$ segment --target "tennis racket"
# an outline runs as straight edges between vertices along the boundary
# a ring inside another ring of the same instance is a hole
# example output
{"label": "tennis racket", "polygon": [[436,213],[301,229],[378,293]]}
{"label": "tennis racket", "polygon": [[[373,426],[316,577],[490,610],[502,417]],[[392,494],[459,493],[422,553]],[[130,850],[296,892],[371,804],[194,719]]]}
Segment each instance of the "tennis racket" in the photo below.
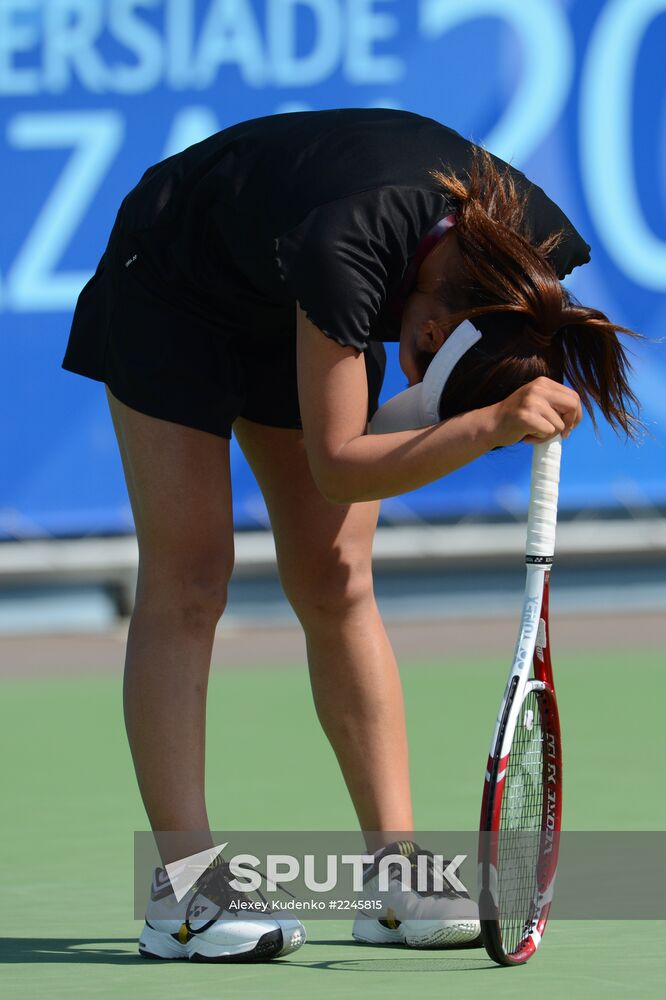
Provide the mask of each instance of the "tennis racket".
{"label": "tennis racket", "polygon": [[561,449],[560,436],[534,447],[526,547],[526,586],[521,622],[512,665],[493,734],[487,766],[481,811],[479,860],[481,929],[483,943],[490,957],[502,966],[526,963],[541,942],[550,909],[556,872],[561,822],[562,769],[559,721],[552,673],[548,616],[549,578],[554,550]]}

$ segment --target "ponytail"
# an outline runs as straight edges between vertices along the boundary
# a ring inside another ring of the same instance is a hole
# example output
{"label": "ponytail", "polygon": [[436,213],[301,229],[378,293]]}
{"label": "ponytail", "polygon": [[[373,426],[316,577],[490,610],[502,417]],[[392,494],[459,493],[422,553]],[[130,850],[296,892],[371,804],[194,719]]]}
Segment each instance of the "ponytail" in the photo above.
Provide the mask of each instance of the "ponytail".
{"label": "ponytail", "polygon": [[563,344],[563,373],[570,385],[579,395],[594,424],[593,401],[597,405],[608,422],[616,429],[620,428],[627,437],[635,437],[640,425],[638,418],[639,403],[629,383],[630,366],[626,350],[618,338],[618,331],[636,339],[639,335],[623,327],[617,327],[600,311],[582,306],[569,297],[569,306],[563,312],[563,322],[557,333]]}

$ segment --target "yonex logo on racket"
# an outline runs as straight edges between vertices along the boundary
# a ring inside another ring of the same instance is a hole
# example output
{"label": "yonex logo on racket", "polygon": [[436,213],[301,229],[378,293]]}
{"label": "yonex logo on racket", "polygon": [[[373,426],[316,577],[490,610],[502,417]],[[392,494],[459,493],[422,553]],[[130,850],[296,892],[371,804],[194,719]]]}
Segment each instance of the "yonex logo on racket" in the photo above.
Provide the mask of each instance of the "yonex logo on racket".
{"label": "yonex logo on racket", "polygon": [[527,635],[530,635],[534,629],[539,613],[539,601],[537,597],[527,599],[524,607],[522,624]]}
{"label": "yonex logo on racket", "polygon": [[[555,789],[549,787],[547,795],[547,808],[545,822],[545,839],[544,854],[548,855],[552,853],[554,846],[554,837],[556,826],[556,816],[557,794]],[[549,776],[548,781],[556,782],[556,771],[553,764],[548,766],[553,768],[554,778]]]}

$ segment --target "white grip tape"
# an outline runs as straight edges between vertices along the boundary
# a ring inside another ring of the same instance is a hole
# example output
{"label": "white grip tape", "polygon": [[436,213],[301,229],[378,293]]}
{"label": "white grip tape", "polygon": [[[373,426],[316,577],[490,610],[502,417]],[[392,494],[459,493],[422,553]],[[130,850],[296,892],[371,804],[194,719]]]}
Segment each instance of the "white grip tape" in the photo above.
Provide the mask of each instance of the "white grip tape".
{"label": "white grip tape", "polygon": [[554,554],[561,452],[561,438],[559,435],[546,443],[533,446],[530,499],[528,516],[526,557],[550,557]]}

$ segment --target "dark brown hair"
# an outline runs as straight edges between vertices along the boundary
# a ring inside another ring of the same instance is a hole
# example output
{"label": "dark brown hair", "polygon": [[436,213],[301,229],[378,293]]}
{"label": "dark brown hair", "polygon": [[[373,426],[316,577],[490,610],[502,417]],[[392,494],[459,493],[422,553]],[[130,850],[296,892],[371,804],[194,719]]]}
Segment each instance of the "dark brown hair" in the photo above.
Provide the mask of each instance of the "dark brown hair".
{"label": "dark brown hair", "polygon": [[434,170],[432,176],[443,187],[456,214],[456,236],[461,258],[461,282],[443,279],[440,298],[455,311],[450,321],[455,327],[465,319],[474,319],[484,335],[477,345],[465,354],[452,372],[439,405],[441,419],[500,401],[524,384],[543,375],[562,382],[565,378],[578,395],[596,427],[592,403],[596,403],[611,427],[633,437],[640,423],[635,414],[640,406],[627,380],[631,369],[619,332],[638,340],[641,335],[612,323],[602,311],[582,306],[561,284],[549,256],[563,238],[563,231],[552,234],[541,243],[531,242],[526,219],[526,196],[518,191],[510,170],[493,159],[488,152],[477,147],[466,178]]}

